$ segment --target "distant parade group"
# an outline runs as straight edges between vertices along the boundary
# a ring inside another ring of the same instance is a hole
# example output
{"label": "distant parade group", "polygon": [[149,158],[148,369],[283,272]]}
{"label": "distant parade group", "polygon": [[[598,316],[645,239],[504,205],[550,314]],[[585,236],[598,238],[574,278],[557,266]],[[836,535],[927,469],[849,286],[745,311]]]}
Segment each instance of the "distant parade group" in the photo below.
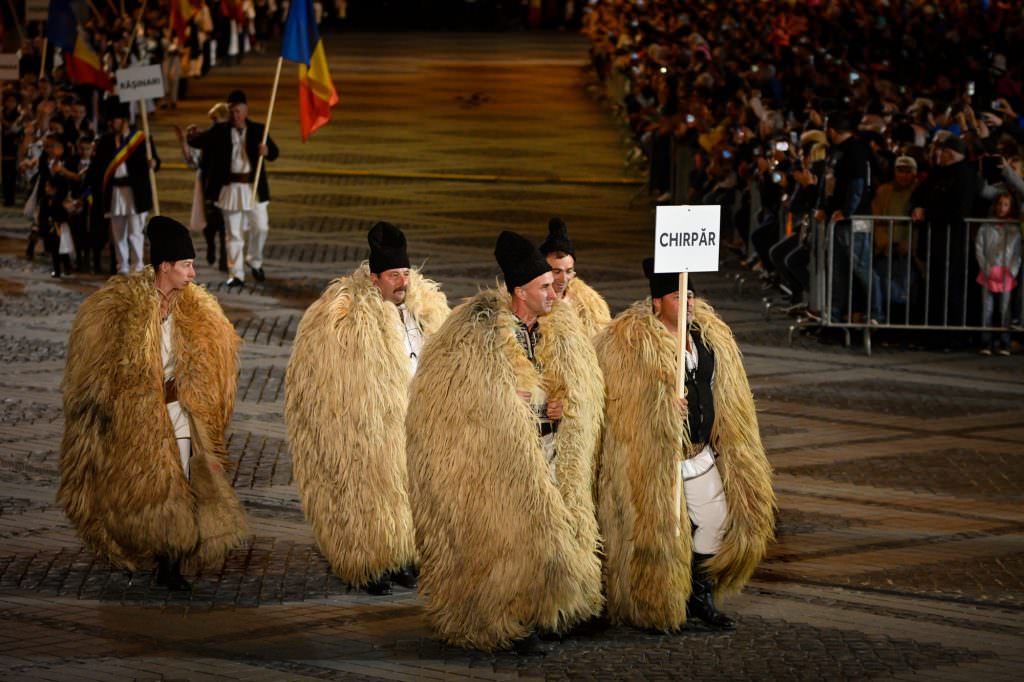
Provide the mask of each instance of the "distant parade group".
{"label": "distant parade group", "polygon": [[[390,222],[378,222],[368,233],[369,260],[328,285],[300,321],[286,374],[284,413],[296,481],[318,547],[339,579],[372,595],[389,595],[393,584],[420,590],[433,629],[449,644],[483,650],[530,650],[539,640],[608,624],[676,633],[694,618],[719,631],[736,627],[715,601],[744,587],[773,539],[775,499],[748,381],[733,334],[707,302],[679,288],[677,275],[655,273],[652,258],[642,264],[651,293],[613,319],[604,298],[576,274],[576,251],[565,222],[553,217],[539,247],[517,232],[500,232],[493,251],[505,285],[482,291],[451,309],[442,287],[410,264],[405,234]],[[150,217],[142,164],[126,126],[104,162],[105,207],[115,222],[119,274],[83,302],[72,326],[63,385],[65,428],[61,450],[59,499],[85,545],[117,566],[141,574],[156,568],[156,583],[172,590],[190,590],[187,574],[218,565],[249,537],[243,507],[232,487],[225,435],[234,409],[240,340],[215,297],[194,282],[196,253],[188,227],[166,216]],[[204,132],[189,131],[186,143],[199,152],[199,179],[214,229],[206,234],[211,263],[216,229],[224,230],[229,287],[243,282],[246,262],[254,278],[262,281],[269,195],[265,165],[279,150],[246,115],[244,92],[228,97],[229,115]],[[687,397],[678,397],[675,376],[682,362]],[[149,267],[142,268],[143,225],[150,244]]]}

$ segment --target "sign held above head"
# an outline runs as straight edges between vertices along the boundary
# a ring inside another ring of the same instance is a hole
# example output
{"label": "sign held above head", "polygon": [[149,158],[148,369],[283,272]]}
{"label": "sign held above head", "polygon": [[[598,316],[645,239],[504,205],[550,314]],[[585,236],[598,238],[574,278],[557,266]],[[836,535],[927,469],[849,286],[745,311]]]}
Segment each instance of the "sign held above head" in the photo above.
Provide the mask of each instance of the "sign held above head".
{"label": "sign held above head", "polygon": [[[683,205],[679,206],[658,206],[656,212],[654,273],[679,273],[678,295],[680,303],[677,342],[677,359],[676,392],[680,399],[685,398],[685,369],[686,343],[689,336],[687,314],[688,272],[710,272],[719,270],[720,219],[721,207],[717,205]],[[682,482],[680,470],[677,466],[674,493],[676,502],[673,508],[676,536],[681,532]]]}
{"label": "sign held above head", "polygon": [[721,206],[712,205],[677,206],[658,206],[656,214],[655,256],[655,273],[713,272],[718,270]]}

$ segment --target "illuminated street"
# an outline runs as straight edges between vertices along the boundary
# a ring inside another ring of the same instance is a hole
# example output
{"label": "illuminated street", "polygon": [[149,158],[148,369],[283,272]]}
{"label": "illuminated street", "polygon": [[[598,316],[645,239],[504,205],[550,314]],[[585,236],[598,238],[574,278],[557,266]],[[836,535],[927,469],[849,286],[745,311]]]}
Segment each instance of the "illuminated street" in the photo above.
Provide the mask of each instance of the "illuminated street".
{"label": "illuminated street", "polygon": [[[776,542],[744,593],[725,601],[722,609],[738,620],[737,631],[720,635],[697,625],[673,636],[620,627],[543,642],[540,655],[486,654],[444,646],[431,631],[416,592],[401,588],[385,598],[349,590],[330,571],[303,516],[285,435],[282,382],[297,325],[305,308],[332,278],[351,272],[367,255],[366,230],[379,220],[390,220],[407,232],[411,259],[442,284],[451,305],[495,282],[494,239],[506,227],[542,240],[550,216],[561,215],[573,233],[579,274],[618,312],[648,292],[639,261],[650,253],[653,216],[640,176],[624,170],[624,130],[586,85],[587,41],[576,34],[324,34],[340,103],[330,123],[303,145],[298,136],[294,66],[286,63],[271,132],[282,152],[269,171],[272,196],[265,283],[228,291],[223,274],[205,265],[203,236],[194,233],[199,281],[215,293],[245,344],[229,444],[236,490],[248,515],[251,537],[219,571],[196,576],[192,593],[169,593],[146,574],[124,575],[85,551],[55,498],[62,419],[60,386],[68,333],[78,304],[104,280],[89,274],[52,282],[45,257],[24,261],[25,219],[16,208],[0,212],[0,666],[6,680],[623,679],[866,679],[1009,680],[1024,670],[1024,363],[1019,355],[1001,359],[875,346],[873,355],[799,336],[788,345],[788,317],[765,316],[758,282],[738,283],[736,259],[727,257],[723,272],[694,276],[696,287],[731,325],[744,352],[779,501]],[[165,168],[157,175],[163,212],[188,223],[195,173],[184,168],[171,125],[206,124],[206,111],[235,87],[247,90],[251,118],[265,122],[276,53],[269,51],[190,83],[189,98],[152,118],[153,131]]]}

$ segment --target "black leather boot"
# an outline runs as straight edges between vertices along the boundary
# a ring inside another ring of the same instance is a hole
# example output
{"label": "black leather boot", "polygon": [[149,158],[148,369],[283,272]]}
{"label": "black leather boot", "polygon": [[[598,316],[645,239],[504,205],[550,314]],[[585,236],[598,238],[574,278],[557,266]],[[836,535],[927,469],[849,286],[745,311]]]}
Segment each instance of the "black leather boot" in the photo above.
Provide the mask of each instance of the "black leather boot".
{"label": "black leather boot", "polygon": [[418,577],[418,570],[414,564],[409,564],[401,569],[390,573],[391,581],[405,588],[414,589],[417,587]]}
{"label": "black leather boot", "polygon": [[159,556],[158,561],[157,584],[166,587],[172,591],[190,591],[192,588],[191,584],[182,576],[180,569],[180,559],[173,560],[165,556]]}
{"label": "black leather boot", "polygon": [[541,638],[537,632],[531,632],[529,635],[512,643],[512,652],[521,656],[541,656],[546,655],[546,651],[544,650]]}
{"label": "black leather boot", "polygon": [[711,627],[721,630],[734,630],[736,625],[734,620],[718,611],[714,603],[714,586],[707,573],[705,566],[707,561],[711,559],[713,555],[705,555],[694,553],[692,568],[692,592],[687,605],[687,611],[688,617],[696,617]]}
{"label": "black leather boot", "polygon": [[385,574],[378,578],[366,584],[365,589],[368,594],[375,596],[386,596],[392,594],[391,585]]}

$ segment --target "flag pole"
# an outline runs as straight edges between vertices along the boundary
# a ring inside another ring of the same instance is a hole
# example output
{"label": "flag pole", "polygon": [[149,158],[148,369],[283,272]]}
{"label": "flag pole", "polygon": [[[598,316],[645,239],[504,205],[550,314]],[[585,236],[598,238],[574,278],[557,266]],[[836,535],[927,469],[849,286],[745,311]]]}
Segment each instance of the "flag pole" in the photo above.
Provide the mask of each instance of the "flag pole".
{"label": "flag pole", "polygon": [[[283,61],[283,57],[279,56],[277,63],[276,70],[266,122],[264,128],[261,146],[265,146],[269,137],[269,133],[272,119]],[[264,156],[260,154],[257,162],[257,166],[252,188],[253,204],[258,203],[258,183],[264,160]]]}
{"label": "flag pole", "polygon": [[13,4],[13,0],[7,0],[7,4],[11,14],[11,17],[14,18],[14,23],[18,33],[19,39],[19,43],[24,42],[25,38],[24,33],[22,29],[21,24],[17,19],[18,15]]}
{"label": "flag pole", "polygon": [[139,102],[145,137],[144,141],[147,161],[147,167],[153,200],[154,215],[161,215],[155,172],[152,166],[152,152],[150,132],[146,102],[146,100],[139,100]]}
{"label": "flag pole", "polygon": [[44,35],[41,57],[40,71],[39,73],[38,80],[41,81],[45,74],[45,64],[48,45],[48,38]]}

